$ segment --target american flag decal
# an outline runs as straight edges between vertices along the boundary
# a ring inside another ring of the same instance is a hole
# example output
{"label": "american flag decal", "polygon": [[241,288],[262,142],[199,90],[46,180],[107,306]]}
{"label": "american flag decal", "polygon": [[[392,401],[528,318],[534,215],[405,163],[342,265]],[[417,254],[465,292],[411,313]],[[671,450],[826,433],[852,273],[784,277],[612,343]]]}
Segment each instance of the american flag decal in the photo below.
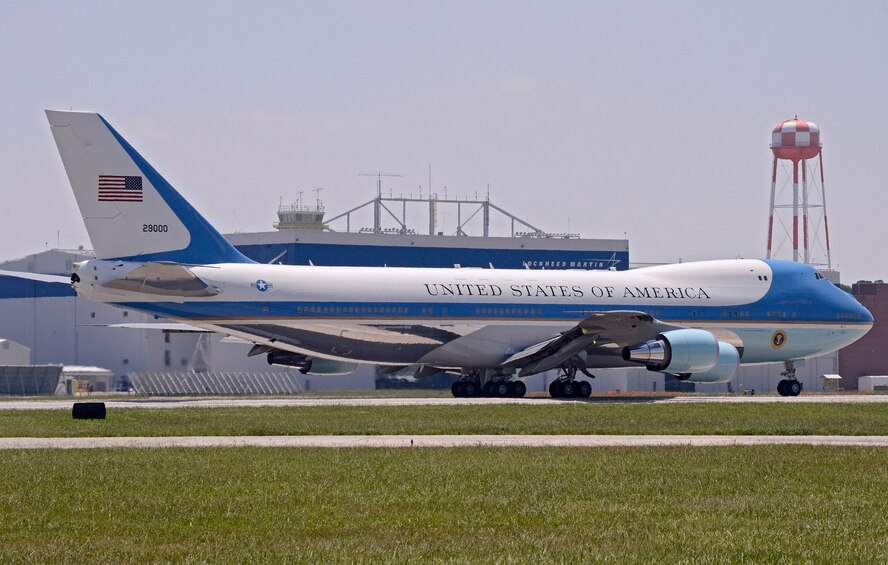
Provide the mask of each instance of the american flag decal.
{"label": "american flag decal", "polygon": [[129,176],[99,175],[98,186],[98,202],[142,202],[143,197],[141,176]]}

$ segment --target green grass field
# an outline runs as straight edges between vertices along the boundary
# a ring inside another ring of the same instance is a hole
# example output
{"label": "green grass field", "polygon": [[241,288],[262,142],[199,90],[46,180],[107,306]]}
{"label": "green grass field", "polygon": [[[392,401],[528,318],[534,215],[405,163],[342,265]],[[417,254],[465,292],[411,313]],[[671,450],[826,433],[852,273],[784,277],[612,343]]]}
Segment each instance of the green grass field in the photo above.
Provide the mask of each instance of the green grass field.
{"label": "green grass field", "polygon": [[315,562],[418,561],[495,562],[620,562],[878,563],[888,561],[888,451],[863,448],[784,446],[778,447],[538,449],[513,448],[483,449],[129,449],[74,451],[48,450],[0,452],[0,554],[1,562],[228,562],[273,561]]}
{"label": "green grass field", "polygon": [[139,409],[109,409],[105,421],[74,421],[69,410],[0,411],[0,437],[145,436],[228,435],[495,434],[607,434],[882,435],[888,434],[888,404],[695,404],[673,405],[641,403],[573,403],[560,405],[473,405],[370,407],[335,406],[313,407]]}

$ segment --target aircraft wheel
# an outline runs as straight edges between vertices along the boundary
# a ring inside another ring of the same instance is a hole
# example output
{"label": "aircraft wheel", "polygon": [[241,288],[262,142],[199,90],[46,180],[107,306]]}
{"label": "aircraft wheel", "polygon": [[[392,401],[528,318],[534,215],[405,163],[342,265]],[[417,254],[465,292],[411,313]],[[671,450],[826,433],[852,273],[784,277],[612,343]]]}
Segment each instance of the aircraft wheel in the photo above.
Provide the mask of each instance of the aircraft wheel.
{"label": "aircraft wheel", "polygon": [[799,395],[801,391],[802,387],[800,382],[793,380],[788,381],[784,389],[788,395],[794,397]]}
{"label": "aircraft wheel", "polygon": [[516,392],[515,383],[512,381],[507,381],[507,385],[508,389],[507,396],[510,397],[514,397],[516,396]]}
{"label": "aircraft wheel", "polygon": [[561,385],[561,381],[556,380],[549,384],[549,393],[552,398],[560,398],[562,395]]}
{"label": "aircraft wheel", "polygon": [[465,382],[457,380],[453,383],[451,387],[451,391],[453,396],[458,398],[464,396]]}
{"label": "aircraft wheel", "polygon": [[514,396],[518,398],[523,398],[526,393],[526,386],[523,381],[517,380],[519,381],[514,381]]}
{"label": "aircraft wheel", "polygon": [[464,397],[472,397],[479,396],[479,389],[478,385],[474,382],[470,381],[465,381],[462,390]]}
{"label": "aircraft wheel", "polygon": [[494,389],[495,383],[492,381],[488,381],[483,387],[483,396],[491,397],[496,396],[495,387]]}
{"label": "aircraft wheel", "polygon": [[577,396],[578,387],[576,382],[570,381],[564,381],[561,385],[562,396],[568,398]]}
{"label": "aircraft wheel", "polygon": [[579,382],[578,391],[578,396],[582,398],[588,398],[591,396],[592,390],[591,384],[585,381]]}
{"label": "aircraft wheel", "polygon": [[497,382],[493,382],[491,388],[492,396],[504,398],[509,396],[510,389],[508,381],[501,381]]}
{"label": "aircraft wheel", "polygon": [[788,393],[786,389],[786,386],[789,381],[788,381],[784,379],[780,381],[779,381],[777,386],[777,390],[780,396],[788,396]]}

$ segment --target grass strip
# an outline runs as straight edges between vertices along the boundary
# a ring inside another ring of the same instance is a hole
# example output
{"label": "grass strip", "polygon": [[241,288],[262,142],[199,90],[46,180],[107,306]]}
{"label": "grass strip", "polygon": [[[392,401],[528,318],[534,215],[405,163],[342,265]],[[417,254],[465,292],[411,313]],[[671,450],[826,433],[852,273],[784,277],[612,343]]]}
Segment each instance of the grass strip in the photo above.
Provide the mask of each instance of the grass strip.
{"label": "grass strip", "polygon": [[572,404],[531,406],[523,405],[373,406],[257,407],[158,409],[145,408],[109,409],[105,421],[75,421],[68,410],[0,411],[0,437],[182,436],[193,435],[333,435],[434,434],[705,434],[736,435],[888,435],[888,404],[660,404],[570,403]]}
{"label": "grass strip", "polygon": [[888,494],[885,489],[888,450],[862,448],[771,446],[766,447],[542,449],[506,448],[384,450],[380,449],[305,450],[243,448],[0,452],[0,561],[75,562],[420,562],[746,562],[757,563],[794,562],[876,563],[888,560]]}

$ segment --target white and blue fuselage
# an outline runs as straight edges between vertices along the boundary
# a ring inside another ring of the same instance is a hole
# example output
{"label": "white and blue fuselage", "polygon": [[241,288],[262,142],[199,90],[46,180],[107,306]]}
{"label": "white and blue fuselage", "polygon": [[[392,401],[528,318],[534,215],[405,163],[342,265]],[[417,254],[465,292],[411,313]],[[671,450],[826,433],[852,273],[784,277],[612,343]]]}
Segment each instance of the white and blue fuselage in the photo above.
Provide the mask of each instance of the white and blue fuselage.
{"label": "white and blue fuselage", "polygon": [[[133,262],[90,261],[82,266],[77,291],[85,297],[167,317],[301,354],[330,359],[385,364],[426,364],[445,367],[497,368],[507,356],[567,330],[593,312],[640,310],[669,326],[705,329],[739,349],[742,363],[761,363],[806,358],[837,350],[861,337],[872,325],[872,315],[852,297],[803,264],[778,261],[726,260],[677,264],[622,271],[550,271],[476,269],[353,268],[244,264],[225,264],[189,267],[190,272],[219,292],[211,296],[172,299],[139,292],[108,290],[107,285],[141,264]],[[604,366],[623,366],[621,359],[604,358]]]}

